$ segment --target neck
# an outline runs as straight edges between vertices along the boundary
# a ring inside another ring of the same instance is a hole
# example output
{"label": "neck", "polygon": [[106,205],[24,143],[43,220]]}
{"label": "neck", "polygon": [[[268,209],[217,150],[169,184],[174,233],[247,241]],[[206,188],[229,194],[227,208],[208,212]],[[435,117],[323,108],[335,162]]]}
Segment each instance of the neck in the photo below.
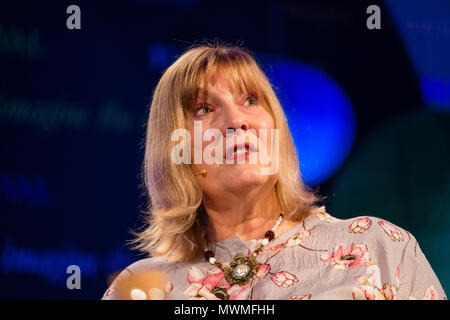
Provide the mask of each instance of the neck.
{"label": "neck", "polygon": [[238,236],[244,241],[255,239],[263,238],[266,231],[271,229],[275,224],[280,215],[281,211],[275,192],[275,188],[271,188],[269,191],[257,190],[251,190],[244,194],[231,194],[224,196],[213,198],[206,197],[204,204],[207,214],[206,236],[209,241],[215,242],[232,237]]}

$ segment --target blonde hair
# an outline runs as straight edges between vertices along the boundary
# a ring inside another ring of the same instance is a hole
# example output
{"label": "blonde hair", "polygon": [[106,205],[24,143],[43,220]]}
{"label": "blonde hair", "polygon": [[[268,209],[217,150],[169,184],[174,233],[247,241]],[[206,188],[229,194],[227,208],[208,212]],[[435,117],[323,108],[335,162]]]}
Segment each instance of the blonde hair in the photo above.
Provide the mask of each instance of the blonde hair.
{"label": "blonde hair", "polygon": [[175,143],[171,141],[171,134],[175,129],[186,128],[187,113],[202,90],[201,85],[209,83],[219,67],[224,72],[232,87],[241,89],[256,91],[258,97],[269,109],[273,117],[275,128],[279,128],[279,154],[283,155],[280,159],[278,172],[279,176],[275,186],[276,194],[282,211],[289,220],[300,221],[314,211],[323,211],[324,207],[318,207],[319,197],[305,186],[301,178],[298,161],[294,145],[283,110],[269,81],[256,61],[248,51],[236,46],[213,43],[192,46],[166,69],[154,91],[147,127],[144,162],[142,171],[145,190],[149,199],[148,208],[144,211],[146,223],[142,232],[134,233],[136,238],[131,241],[135,248],[155,256],[163,256],[170,262],[189,261],[203,254],[205,247],[205,241],[203,237],[205,210],[202,204],[202,190],[189,164],[176,164],[171,161],[171,150]]}

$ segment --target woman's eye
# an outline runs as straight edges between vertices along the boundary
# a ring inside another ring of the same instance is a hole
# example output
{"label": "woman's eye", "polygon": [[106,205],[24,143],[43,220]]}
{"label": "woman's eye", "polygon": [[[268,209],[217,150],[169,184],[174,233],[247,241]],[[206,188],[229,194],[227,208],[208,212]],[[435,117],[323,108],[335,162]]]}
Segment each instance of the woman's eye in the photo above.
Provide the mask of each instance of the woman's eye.
{"label": "woman's eye", "polygon": [[206,104],[202,104],[196,108],[196,115],[204,115],[209,113],[213,111],[211,107],[210,106]]}
{"label": "woman's eye", "polygon": [[252,94],[248,96],[245,101],[244,105],[249,106],[258,104],[257,103],[257,97],[253,94]]}

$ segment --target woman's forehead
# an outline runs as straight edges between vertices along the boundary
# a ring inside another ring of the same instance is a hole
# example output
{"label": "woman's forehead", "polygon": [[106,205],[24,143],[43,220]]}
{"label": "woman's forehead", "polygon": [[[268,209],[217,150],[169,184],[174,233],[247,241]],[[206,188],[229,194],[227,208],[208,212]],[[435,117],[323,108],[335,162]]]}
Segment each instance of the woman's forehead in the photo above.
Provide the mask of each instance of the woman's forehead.
{"label": "woman's forehead", "polygon": [[[209,77],[203,76],[199,82],[198,87],[198,91],[197,98],[199,99],[206,98],[210,95],[219,94],[227,94],[240,95],[244,94],[248,91],[254,91],[253,86],[248,85],[245,80],[239,77],[231,76],[230,73],[219,69],[217,73]],[[205,83],[207,84],[205,87]]]}
{"label": "woman's forehead", "polygon": [[199,90],[198,97],[205,97],[209,95],[222,94],[238,94],[242,93],[242,88],[233,83],[228,79],[222,76],[218,76],[212,81],[208,83],[206,88],[203,83],[199,86]]}

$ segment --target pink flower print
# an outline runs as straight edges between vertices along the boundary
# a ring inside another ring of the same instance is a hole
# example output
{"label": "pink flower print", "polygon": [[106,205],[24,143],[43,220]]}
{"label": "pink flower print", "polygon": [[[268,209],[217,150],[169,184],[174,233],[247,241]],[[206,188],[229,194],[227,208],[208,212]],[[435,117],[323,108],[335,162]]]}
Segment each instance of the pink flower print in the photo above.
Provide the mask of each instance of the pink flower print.
{"label": "pink flower print", "polygon": [[322,261],[332,264],[332,268],[340,270],[347,268],[345,267],[366,266],[371,265],[370,257],[368,249],[366,245],[360,244],[356,244],[352,243],[348,248],[345,244],[339,244],[334,250],[330,256],[324,255],[321,258]]}
{"label": "pink flower print", "polygon": [[340,221],[340,219],[338,219],[325,212],[321,212],[323,213],[315,213],[316,217],[319,218],[320,221],[324,221],[328,223],[332,223]]}
{"label": "pink flower print", "polygon": [[386,300],[394,300],[396,296],[397,292],[397,288],[396,287],[392,285],[392,286],[385,283],[380,291],[381,296]]}
{"label": "pink flower print", "polygon": [[302,244],[305,240],[311,233],[310,230],[306,230],[295,234],[294,236],[287,240],[286,245],[286,247],[289,247]]}
{"label": "pink flower print", "polygon": [[381,287],[383,288],[378,288],[376,282],[374,275],[371,275],[368,277],[361,276],[354,278],[359,282],[360,286],[359,288],[354,287],[352,290],[353,300],[394,300],[396,296],[398,287],[385,284]]}
{"label": "pink flower print", "polygon": [[202,300],[219,300],[211,291],[217,287],[224,287],[227,289],[231,286],[226,280],[224,276],[224,272],[220,268],[216,267],[209,271],[206,277],[201,270],[194,266],[189,271],[187,280],[191,284],[185,289],[184,293],[188,295],[189,299]]}
{"label": "pink flower print", "polygon": [[278,244],[269,248],[263,248],[263,249],[260,253],[259,251],[259,255],[267,253],[275,253],[275,254],[279,252],[284,247],[284,243],[279,243],[281,244]]}
{"label": "pink flower print", "polygon": [[173,285],[171,281],[170,281],[166,284],[165,289],[166,294],[172,293],[171,292],[173,289]]}
{"label": "pink flower print", "polygon": [[397,287],[400,287],[400,265],[398,265],[396,269],[395,277],[396,281]]}
{"label": "pink flower print", "polygon": [[281,271],[271,276],[271,279],[277,286],[285,288],[292,286],[295,283],[299,281],[297,277],[293,274],[286,271]]}
{"label": "pink flower print", "polygon": [[292,300],[310,300],[311,296],[311,294],[308,294],[304,295],[295,295],[290,297],[289,299]]}
{"label": "pink flower print", "polygon": [[110,288],[108,288],[104,295],[105,297],[106,295],[106,297],[111,295],[112,291],[112,289]]}
{"label": "pink flower print", "polygon": [[376,265],[372,265],[367,268],[367,272],[368,276],[361,276],[354,278],[359,282],[360,286],[359,288],[354,287],[352,290],[353,298],[356,300],[394,300],[396,296],[399,289],[400,267],[397,267],[395,275],[396,285],[390,285],[386,283],[382,285],[380,268]]}
{"label": "pink flower print", "polygon": [[188,300],[219,300],[216,296],[209,291],[206,287],[199,283],[192,283],[192,284],[188,286],[188,288],[183,292],[189,296]]}
{"label": "pink flower print", "polygon": [[214,289],[220,288],[222,292],[225,291],[230,300],[237,300],[248,299],[251,292],[251,288],[252,282],[250,282],[244,286],[232,285],[225,279],[224,271],[217,267],[215,267],[209,271],[206,275],[199,269],[193,265],[188,274],[188,278],[189,286],[185,289],[184,293],[189,296],[189,300],[222,300],[213,293]]}
{"label": "pink flower print", "polygon": [[429,287],[428,287],[425,293],[423,300],[439,300],[439,296],[434,286],[432,285]]}
{"label": "pink flower print", "polygon": [[255,277],[257,279],[262,279],[266,277],[270,270],[270,265],[266,264],[259,264],[257,268],[256,274]]}
{"label": "pink flower print", "polygon": [[380,226],[391,239],[393,241],[403,241],[404,239],[401,232],[398,227],[384,220],[380,220],[378,223]]}
{"label": "pink flower print", "polygon": [[359,218],[354,220],[354,221],[348,228],[348,232],[353,233],[361,233],[367,230],[371,227],[372,223],[371,219],[367,217],[363,217],[365,218]]}

